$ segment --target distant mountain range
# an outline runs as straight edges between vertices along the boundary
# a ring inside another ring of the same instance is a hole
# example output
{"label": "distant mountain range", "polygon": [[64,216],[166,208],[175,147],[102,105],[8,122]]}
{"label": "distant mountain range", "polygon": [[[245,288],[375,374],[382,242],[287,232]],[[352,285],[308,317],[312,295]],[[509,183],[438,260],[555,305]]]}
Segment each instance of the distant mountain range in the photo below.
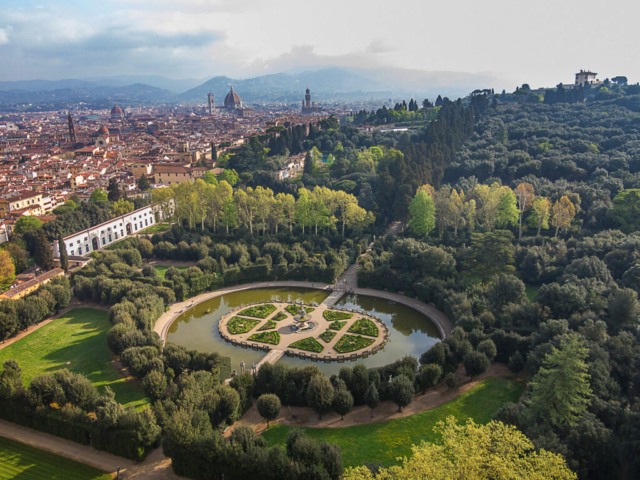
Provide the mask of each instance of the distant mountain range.
{"label": "distant mountain range", "polygon": [[464,96],[476,88],[491,88],[498,80],[490,75],[447,72],[429,72],[405,69],[349,69],[334,67],[327,67],[319,69],[303,71],[299,73],[279,73],[244,79],[234,79],[223,76],[218,76],[205,81],[201,79],[172,79],[161,76],[132,76],[94,77],[81,79],[10,81],[0,82],[0,104],[48,103],[53,104],[85,102],[90,103],[118,103],[124,106],[131,105],[169,103],[173,104],[186,103],[205,104],[207,93],[214,93],[217,104],[221,104],[232,85],[245,103],[295,102],[302,101],[306,87],[310,88],[313,101],[326,102],[371,99],[387,99],[391,97],[414,98],[434,97],[439,94],[452,97]]}

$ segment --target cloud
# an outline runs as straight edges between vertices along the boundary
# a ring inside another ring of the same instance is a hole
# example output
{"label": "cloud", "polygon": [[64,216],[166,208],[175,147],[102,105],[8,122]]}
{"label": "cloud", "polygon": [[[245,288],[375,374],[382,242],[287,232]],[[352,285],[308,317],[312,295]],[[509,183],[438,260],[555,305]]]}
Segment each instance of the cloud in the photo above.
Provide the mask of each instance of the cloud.
{"label": "cloud", "polygon": [[5,45],[9,43],[8,33],[6,29],[1,29],[0,27],[0,45]]}

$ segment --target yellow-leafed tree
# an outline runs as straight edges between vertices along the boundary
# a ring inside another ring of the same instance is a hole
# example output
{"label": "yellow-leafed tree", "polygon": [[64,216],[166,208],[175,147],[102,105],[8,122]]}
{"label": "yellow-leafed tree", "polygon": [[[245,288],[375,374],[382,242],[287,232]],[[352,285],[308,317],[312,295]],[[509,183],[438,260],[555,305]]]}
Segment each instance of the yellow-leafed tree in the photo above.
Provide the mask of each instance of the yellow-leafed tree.
{"label": "yellow-leafed tree", "polygon": [[536,452],[531,441],[513,426],[494,421],[486,425],[479,425],[470,420],[464,425],[458,425],[454,417],[448,417],[446,422],[439,422],[433,430],[442,435],[442,440],[437,444],[425,443],[412,447],[413,455],[409,458],[402,458],[402,465],[387,468],[374,475],[367,467],[350,468],[344,476],[344,480],[483,480],[509,480],[516,479],[539,480],[574,480],[578,476],[568,468],[562,456],[542,450]]}

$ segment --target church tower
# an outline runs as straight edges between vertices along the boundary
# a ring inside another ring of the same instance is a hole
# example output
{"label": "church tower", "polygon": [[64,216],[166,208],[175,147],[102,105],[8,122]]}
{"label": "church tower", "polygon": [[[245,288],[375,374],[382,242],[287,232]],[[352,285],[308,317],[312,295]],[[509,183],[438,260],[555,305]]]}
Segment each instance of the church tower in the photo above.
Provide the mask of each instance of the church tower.
{"label": "church tower", "polygon": [[209,115],[213,115],[215,107],[214,94],[212,93],[208,93],[207,97],[208,101],[208,111]]}
{"label": "church tower", "polygon": [[306,106],[308,109],[311,105],[311,97],[309,88],[306,89],[305,100]]}
{"label": "church tower", "polygon": [[68,113],[68,120],[69,136],[70,142],[73,146],[74,145],[78,142],[76,142],[76,137],[75,130],[72,118],[70,111]]}

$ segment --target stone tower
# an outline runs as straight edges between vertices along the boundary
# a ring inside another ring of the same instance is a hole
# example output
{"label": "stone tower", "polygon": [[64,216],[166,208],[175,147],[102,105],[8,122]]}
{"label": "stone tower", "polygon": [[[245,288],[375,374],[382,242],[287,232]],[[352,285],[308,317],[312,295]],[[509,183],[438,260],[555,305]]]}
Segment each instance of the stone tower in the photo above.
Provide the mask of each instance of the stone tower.
{"label": "stone tower", "polygon": [[209,93],[207,96],[208,100],[208,111],[209,115],[213,115],[215,107],[214,96],[214,94],[213,93]]}
{"label": "stone tower", "polygon": [[74,145],[78,142],[76,142],[76,137],[75,130],[72,118],[70,111],[68,113],[68,120],[69,136],[70,142],[73,146]]}
{"label": "stone tower", "polygon": [[311,97],[309,88],[306,89],[305,99],[305,103],[307,108],[311,107]]}

